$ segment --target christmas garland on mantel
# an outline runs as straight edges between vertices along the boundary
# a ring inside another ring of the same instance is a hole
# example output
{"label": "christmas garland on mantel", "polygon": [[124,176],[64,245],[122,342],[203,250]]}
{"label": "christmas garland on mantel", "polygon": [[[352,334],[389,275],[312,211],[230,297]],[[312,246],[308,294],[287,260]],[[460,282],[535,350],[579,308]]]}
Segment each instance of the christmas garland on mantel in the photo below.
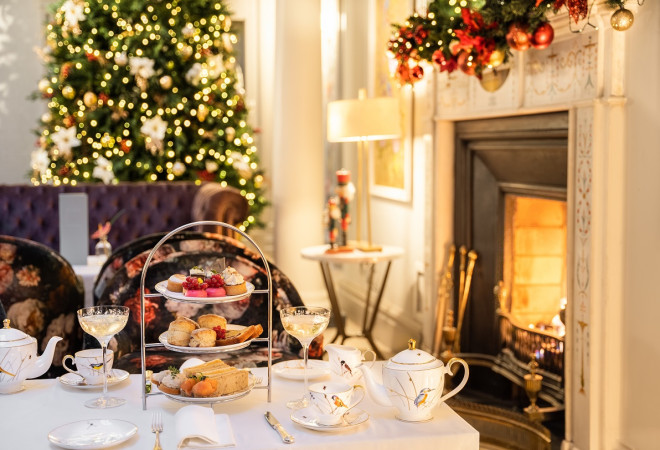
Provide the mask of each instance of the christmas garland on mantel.
{"label": "christmas garland on mantel", "polygon": [[[473,75],[481,79],[484,72],[495,68],[507,62],[511,55],[511,50],[524,51],[530,48],[543,49],[550,45],[554,37],[554,30],[549,21],[550,14],[556,14],[561,8],[566,7],[571,20],[577,23],[588,19],[594,0],[577,0],[431,0],[424,15],[414,14],[406,20],[405,24],[393,24],[394,35],[388,44],[388,50],[397,61],[395,77],[402,84],[411,84],[423,79],[424,69],[420,64],[423,60],[434,65],[440,72],[452,72],[458,69],[469,75]],[[607,0],[607,6],[617,9],[611,17],[611,23],[614,29],[624,31],[632,26],[633,14],[623,6],[628,0]],[[644,0],[635,0],[641,5]]]}

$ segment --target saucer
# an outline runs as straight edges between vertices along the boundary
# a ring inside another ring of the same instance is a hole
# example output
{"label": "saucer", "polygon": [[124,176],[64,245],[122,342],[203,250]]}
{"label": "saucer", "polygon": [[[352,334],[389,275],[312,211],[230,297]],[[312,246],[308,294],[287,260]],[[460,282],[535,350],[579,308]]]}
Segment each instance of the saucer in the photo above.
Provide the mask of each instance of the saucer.
{"label": "saucer", "polygon": [[116,419],[89,419],[66,424],[51,430],[48,435],[49,441],[60,447],[70,449],[86,449],[86,450],[107,448],[118,444],[124,442],[137,433],[137,426],[130,422]]}
{"label": "saucer", "polygon": [[[71,373],[67,373],[57,378],[58,381],[65,386],[82,389],[94,389],[103,387],[103,383],[101,382],[93,384],[81,384],[82,378],[75,374]],[[107,385],[110,386],[117,384],[128,378],[129,374],[128,372],[120,369],[112,369],[112,375],[108,377]]]}
{"label": "saucer", "polygon": [[333,425],[326,425],[318,423],[318,421],[313,411],[309,408],[305,408],[294,411],[290,416],[292,421],[306,428],[317,431],[328,432],[333,432],[342,431],[354,428],[366,422],[369,418],[369,414],[362,410],[355,408],[343,415],[343,422]]}
{"label": "saucer", "polygon": [[[304,380],[304,360],[289,360],[279,362],[273,365],[272,368],[274,374],[282,378],[294,380]],[[316,360],[308,360],[307,374],[308,380],[310,380],[323,377],[331,373],[330,367],[328,361]]]}

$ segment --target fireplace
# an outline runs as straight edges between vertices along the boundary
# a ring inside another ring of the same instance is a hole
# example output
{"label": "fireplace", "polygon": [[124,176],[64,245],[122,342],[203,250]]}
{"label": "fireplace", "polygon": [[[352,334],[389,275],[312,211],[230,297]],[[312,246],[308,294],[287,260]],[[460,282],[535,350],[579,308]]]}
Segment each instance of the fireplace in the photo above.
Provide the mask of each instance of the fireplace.
{"label": "fireplace", "polygon": [[[564,400],[564,326],[562,310],[570,300],[567,296],[567,208],[566,200],[568,145],[568,112],[501,118],[456,122],[454,225],[455,243],[476,251],[478,257],[472,279],[472,285],[460,337],[461,351],[475,360],[488,361],[489,368],[521,387],[532,353],[537,359],[545,382],[540,398],[552,407],[560,408]],[[474,385],[483,382],[483,389],[493,391],[492,380],[476,375]],[[524,400],[524,393],[518,392],[519,400]]]}

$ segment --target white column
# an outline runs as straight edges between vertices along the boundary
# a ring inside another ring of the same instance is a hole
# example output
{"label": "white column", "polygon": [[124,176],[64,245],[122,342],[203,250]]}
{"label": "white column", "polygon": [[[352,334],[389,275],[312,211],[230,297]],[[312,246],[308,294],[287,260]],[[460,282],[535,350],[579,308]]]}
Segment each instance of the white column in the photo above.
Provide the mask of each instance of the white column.
{"label": "white column", "polygon": [[275,227],[274,262],[291,279],[307,304],[318,304],[318,297],[325,293],[318,265],[302,259],[299,250],[306,246],[323,244],[324,240],[322,217],[324,202],[324,175],[322,109],[320,0],[279,0],[276,5],[275,84],[277,90],[274,102],[274,146],[272,154],[272,196]]}

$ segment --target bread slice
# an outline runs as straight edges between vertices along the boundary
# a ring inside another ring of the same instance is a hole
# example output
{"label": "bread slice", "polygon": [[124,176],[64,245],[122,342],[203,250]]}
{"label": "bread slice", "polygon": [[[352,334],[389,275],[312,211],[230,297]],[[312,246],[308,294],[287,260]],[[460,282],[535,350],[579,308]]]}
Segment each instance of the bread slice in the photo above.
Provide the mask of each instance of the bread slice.
{"label": "bread slice", "polygon": [[219,359],[215,359],[206,363],[195,366],[193,366],[183,369],[182,372],[186,377],[189,377],[196,374],[211,371],[225,367],[231,367]]}
{"label": "bread slice", "polygon": [[232,345],[244,342],[251,338],[255,332],[256,326],[252,325],[240,331],[236,334],[234,333],[238,330],[227,330],[225,339],[220,339],[216,340],[216,346]]}
{"label": "bread slice", "polygon": [[232,394],[236,392],[244,391],[248,389],[249,377],[249,373],[247,370],[230,367],[230,369],[217,374],[207,375],[207,377],[218,381],[218,386],[215,395],[219,396]]}

